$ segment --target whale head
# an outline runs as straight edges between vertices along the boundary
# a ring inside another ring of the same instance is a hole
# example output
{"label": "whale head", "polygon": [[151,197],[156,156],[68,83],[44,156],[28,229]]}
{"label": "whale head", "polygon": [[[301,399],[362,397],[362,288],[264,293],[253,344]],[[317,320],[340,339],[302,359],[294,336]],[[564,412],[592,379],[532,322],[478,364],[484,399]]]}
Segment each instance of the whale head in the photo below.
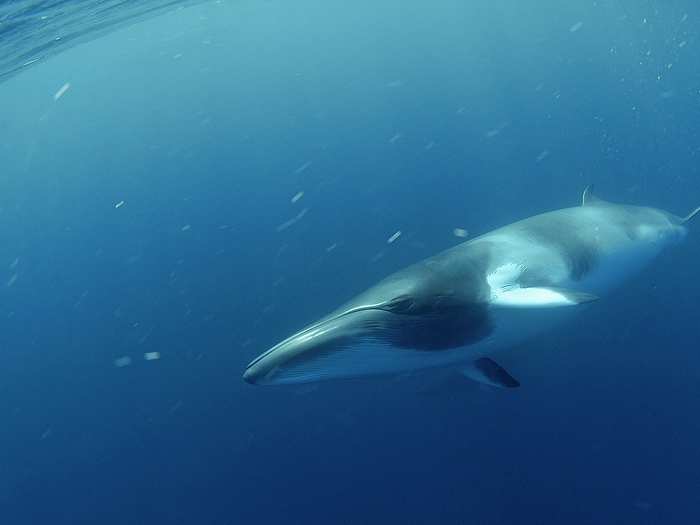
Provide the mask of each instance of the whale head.
{"label": "whale head", "polygon": [[244,371],[244,381],[256,384],[279,384],[313,382],[326,379],[365,376],[422,368],[436,362],[450,350],[476,342],[488,336],[491,329],[488,308],[488,286],[481,273],[468,264],[446,264],[439,259],[429,259],[392,275],[370,288],[336,310],[280,342],[253,360]]}

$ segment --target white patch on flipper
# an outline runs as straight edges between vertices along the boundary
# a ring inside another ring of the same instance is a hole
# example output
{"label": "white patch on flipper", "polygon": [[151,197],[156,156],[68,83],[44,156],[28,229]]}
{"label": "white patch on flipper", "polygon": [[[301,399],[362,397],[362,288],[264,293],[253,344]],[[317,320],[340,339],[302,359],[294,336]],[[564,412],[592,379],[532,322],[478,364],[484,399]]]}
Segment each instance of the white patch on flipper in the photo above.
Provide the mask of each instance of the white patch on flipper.
{"label": "white patch on flipper", "polygon": [[511,262],[498,267],[492,273],[488,274],[486,279],[491,291],[491,298],[492,302],[497,300],[500,295],[506,292],[520,287],[518,280],[526,270],[526,266]]}
{"label": "white patch on flipper", "polygon": [[579,304],[579,302],[573,300],[566,295],[552,288],[535,287],[523,288],[517,287],[501,293],[491,302],[499,306],[521,308],[536,308],[547,307],[570,306]]}
{"label": "white patch on flipper", "polygon": [[513,263],[508,263],[499,267],[487,276],[487,282],[491,288],[490,300],[492,305],[511,308],[548,308],[566,306],[571,306],[595,300],[595,296],[585,293],[579,293],[575,291],[546,287],[522,287],[519,282],[520,278],[527,269],[524,265]]}

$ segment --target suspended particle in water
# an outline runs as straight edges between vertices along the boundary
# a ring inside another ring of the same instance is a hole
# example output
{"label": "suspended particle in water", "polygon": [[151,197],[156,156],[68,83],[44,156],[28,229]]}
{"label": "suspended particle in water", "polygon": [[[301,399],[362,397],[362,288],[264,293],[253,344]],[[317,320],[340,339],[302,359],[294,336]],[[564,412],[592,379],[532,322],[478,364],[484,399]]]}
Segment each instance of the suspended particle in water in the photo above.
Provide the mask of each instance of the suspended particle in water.
{"label": "suspended particle in water", "polygon": [[311,161],[307,161],[296,169],[294,170],[294,174],[296,174],[297,175],[302,173],[303,172],[312,165],[312,162]]}
{"label": "suspended particle in water", "polygon": [[59,99],[70,89],[71,85],[70,83],[65,83],[53,96],[55,102]]}
{"label": "suspended particle in water", "polygon": [[127,356],[121,356],[123,357],[116,358],[114,361],[114,365],[118,368],[126,367],[127,366],[131,365],[132,361],[131,357]]}
{"label": "suspended particle in water", "polygon": [[294,217],[277,226],[276,229],[277,232],[281,232],[285,230],[296,223],[304,217],[308,211],[308,208],[304,208]]}
{"label": "suspended particle in water", "polygon": [[397,240],[401,235],[403,233],[399,230],[397,231],[387,239],[387,243],[390,244]]}

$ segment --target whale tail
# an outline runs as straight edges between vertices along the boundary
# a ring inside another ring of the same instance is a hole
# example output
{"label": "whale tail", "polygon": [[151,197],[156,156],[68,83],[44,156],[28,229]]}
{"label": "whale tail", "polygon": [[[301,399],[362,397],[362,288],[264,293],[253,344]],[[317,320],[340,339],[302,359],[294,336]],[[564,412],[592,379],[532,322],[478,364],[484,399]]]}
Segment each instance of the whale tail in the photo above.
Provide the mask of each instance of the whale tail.
{"label": "whale tail", "polygon": [[685,224],[692,220],[696,215],[700,214],[700,207],[697,207],[690,213],[685,217],[681,219],[681,223]]}

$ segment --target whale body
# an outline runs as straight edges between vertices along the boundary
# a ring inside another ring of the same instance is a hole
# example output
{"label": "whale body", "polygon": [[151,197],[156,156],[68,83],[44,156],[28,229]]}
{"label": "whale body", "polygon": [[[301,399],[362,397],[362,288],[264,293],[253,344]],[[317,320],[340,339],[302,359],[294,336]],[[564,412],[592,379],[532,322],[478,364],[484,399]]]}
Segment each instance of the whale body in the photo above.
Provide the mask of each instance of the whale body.
{"label": "whale body", "polygon": [[244,371],[244,381],[257,384],[303,383],[330,379],[396,373],[427,368],[454,366],[471,379],[498,387],[517,387],[520,383],[492,358],[498,351],[515,345],[575,314],[584,304],[593,303],[648,265],[664,248],[683,239],[687,233],[687,223],[700,212],[699,207],[684,218],[656,208],[615,204],[596,198],[589,187],[584,192],[580,206],[543,213],[505,226],[460,244],[394,273],[329,314],[277,344],[253,360]]}

